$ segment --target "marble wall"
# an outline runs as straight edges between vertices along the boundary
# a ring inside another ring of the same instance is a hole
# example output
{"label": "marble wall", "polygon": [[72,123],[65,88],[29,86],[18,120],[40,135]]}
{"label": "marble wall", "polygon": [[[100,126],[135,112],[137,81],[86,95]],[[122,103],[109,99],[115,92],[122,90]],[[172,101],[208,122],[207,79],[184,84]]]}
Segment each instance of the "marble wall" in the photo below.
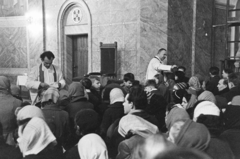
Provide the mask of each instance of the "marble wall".
{"label": "marble wall", "polygon": [[139,51],[140,51],[138,59],[137,68],[137,74],[141,80],[142,81],[144,81],[148,64],[151,59],[155,56],[160,48],[167,48],[168,28],[167,30],[168,22],[168,0],[141,0],[140,21],[140,46]]}
{"label": "marble wall", "polygon": [[0,42],[1,40],[0,47],[0,68],[28,68],[27,46],[27,33],[26,27],[1,27],[0,32]]}
{"label": "marble wall", "polygon": [[196,9],[196,24],[195,49],[195,74],[201,74],[207,77],[209,73],[209,68],[211,67],[212,51],[211,43],[212,37],[212,10],[214,2],[214,0],[197,0]]}
{"label": "marble wall", "polygon": [[168,46],[169,56],[168,58],[169,62],[184,66],[187,68],[187,75],[191,77],[191,74],[200,74],[208,77],[208,70],[211,66],[211,40],[212,34],[211,30],[212,26],[212,14],[213,0],[188,0],[184,1],[174,0],[169,0],[168,23]]}
{"label": "marble wall", "polygon": [[168,35],[168,39],[167,37],[168,43],[168,61],[169,63],[173,63],[177,65],[186,67],[187,69],[186,73],[188,77],[189,76],[191,75],[191,71],[192,51],[192,46],[193,14],[193,0],[186,0],[182,1],[176,0],[169,0],[168,3]]}

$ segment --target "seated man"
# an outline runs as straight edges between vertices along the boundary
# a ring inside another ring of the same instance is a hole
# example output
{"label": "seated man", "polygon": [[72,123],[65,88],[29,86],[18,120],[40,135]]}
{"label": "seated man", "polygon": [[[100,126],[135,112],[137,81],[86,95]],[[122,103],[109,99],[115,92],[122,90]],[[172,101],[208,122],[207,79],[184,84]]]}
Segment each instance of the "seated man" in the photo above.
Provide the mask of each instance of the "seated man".
{"label": "seated man", "polygon": [[62,74],[61,68],[54,65],[52,63],[55,57],[53,53],[50,51],[44,51],[40,56],[42,63],[32,69],[29,75],[26,83],[26,87],[30,90],[30,93],[31,99],[34,104],[39,102],[40,100],[39,96],[41,96],[41,93],[45,90],[49,88],[50,86],[52,87],[59,88],[63,88],[65,85],[66,84]]}

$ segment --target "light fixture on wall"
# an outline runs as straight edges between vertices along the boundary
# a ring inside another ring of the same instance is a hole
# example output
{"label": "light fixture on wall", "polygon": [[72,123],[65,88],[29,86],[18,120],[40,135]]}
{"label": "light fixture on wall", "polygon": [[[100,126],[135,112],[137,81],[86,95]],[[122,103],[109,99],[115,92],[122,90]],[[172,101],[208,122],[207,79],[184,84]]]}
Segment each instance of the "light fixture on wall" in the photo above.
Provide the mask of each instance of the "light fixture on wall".
{"label": "light fixture on wall", "polygon": [[34,35],[35,36],[39,34],[41,32],[42,28],[41,21],[42,21],[42,17],[41,13],[33,11],[29,12],[28,11],[25,15],[26,20],[27,24],[27,28],[29,32],[30,35]]}

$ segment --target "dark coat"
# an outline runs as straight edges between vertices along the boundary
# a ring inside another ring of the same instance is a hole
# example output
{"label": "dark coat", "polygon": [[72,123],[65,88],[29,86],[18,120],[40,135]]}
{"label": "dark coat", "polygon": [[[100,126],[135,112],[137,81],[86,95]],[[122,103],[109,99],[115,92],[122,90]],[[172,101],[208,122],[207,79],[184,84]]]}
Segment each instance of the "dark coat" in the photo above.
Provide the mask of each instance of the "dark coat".
{"label": "dark coat", "polygon": [[223,97],[227,99],[227,102],[230,102],[234,96],[239,95],[240,95],[240,86],[236,86],[236,87],[230,89],[229,92],[226,93],[221,95]]}
{"label": "dark coat", "polygon": [[133,152],[137,145],[143,141],[144,139],[144,138],[138,135],[136,135],[132,136],[132,137],[121,142],[118,147],[118,153],[116,157],[116,159],[129,159],[133,158]]}
{"label": "dark coat", "polygon": [[218,138],[214,137],[211,137],[211,138],[208,148],[204,151],[211,157],[213,158],[211,159],[234,159],[234,156],[232,151],[230,147],[227,143],[223,141]]}
{"label": "dark coat", "polygon": [[78,111],[85,109],[94,109],[94,108],[93,104],[86,100],[88,99],[85,98],[83,98],[79,97],[81,98],[76,97],[78,98],[73,98],[67,107],[67,112],[68,110],[69,116],[70,118],[74,119],[75,116]]}
{"label": "dark coat", "polygon": [[75,146],[73,147],[69,150],[64,153],[64,155],[65,159],[80,159],[80,156],[78,150],[78,146]]}
{"label": "dark coat", "polygon": [[227,142],[229,145],[232,151],[235,156],[236,159],[239,159],[240,157],[240,131],[239,129],[231,129],[224,131],[220,136],[220,138]]}
{"label": "dark coat", "polygon": [[103,119],[100,127],[101,129],[101,134],[104,135],[105,135],[109,127],[113,122],[114,124],[114,121],[124,116],[124,113],[123,102],[116,102],[116,103],[109,105],[108,108],[105,112],[103,116]]}
{"label": "dark coat", "polygon": [[220,79],[221,78],[217,75],[211,78],[210,79],[206,84],[206,90],[210,91],[211,92],[215,95],[219,94],[218,93],[218,89],[217,86]]}
{"label": "dark coat", "polygon": [[46,122],[54,135],[57,139],[58,144],[59,144],[62,146],[64,146],[67,141],[68,136],[70,132],[69,125],[69,116],[67,112],[62,110],[55,105],[46,105],[42,110],[43,113],[46,120]]}

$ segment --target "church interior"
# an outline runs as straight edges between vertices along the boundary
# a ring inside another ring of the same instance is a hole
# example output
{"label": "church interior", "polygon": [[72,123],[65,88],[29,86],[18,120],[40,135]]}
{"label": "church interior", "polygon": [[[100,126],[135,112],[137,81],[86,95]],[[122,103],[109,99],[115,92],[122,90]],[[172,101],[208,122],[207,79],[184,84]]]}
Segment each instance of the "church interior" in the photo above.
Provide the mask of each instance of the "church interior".
{"label": "church interior", "polygon": [[[77,77],[93,72],[114,73],[120,80],[126,72],[132,72],[138,80],[144,81],[147,67],[150,59],[154,57],[159,49],[163,48],[167,49],[168,53],[167,63],[187,67],[186,72],[188,76],[198,73],[204,76],[208,76],[208,69],[212,66],[216,66],[222,69],[225,67],[230,67],[235,69],[235,65],[239,67],[238,55],[240,55],[239,46],[239,20],[240,14],[237,10],[240,6],[240,2],[236,0],[186,0],[182,1],[178,0],[120,0],[2,0],[0,12],[0,39],[1,43],[0,48],[0,69],[1,74],[10,78],[12,83],[16,83],[18,75],[27,75],[32,68],[41,62],[39,55],[44,51],[48,50],[53,52],[55,56],[54,64],[59,65],[63,72],[65,78],[68,83]],[[104,46],[111,46],[106,48],[104,53]]]}

